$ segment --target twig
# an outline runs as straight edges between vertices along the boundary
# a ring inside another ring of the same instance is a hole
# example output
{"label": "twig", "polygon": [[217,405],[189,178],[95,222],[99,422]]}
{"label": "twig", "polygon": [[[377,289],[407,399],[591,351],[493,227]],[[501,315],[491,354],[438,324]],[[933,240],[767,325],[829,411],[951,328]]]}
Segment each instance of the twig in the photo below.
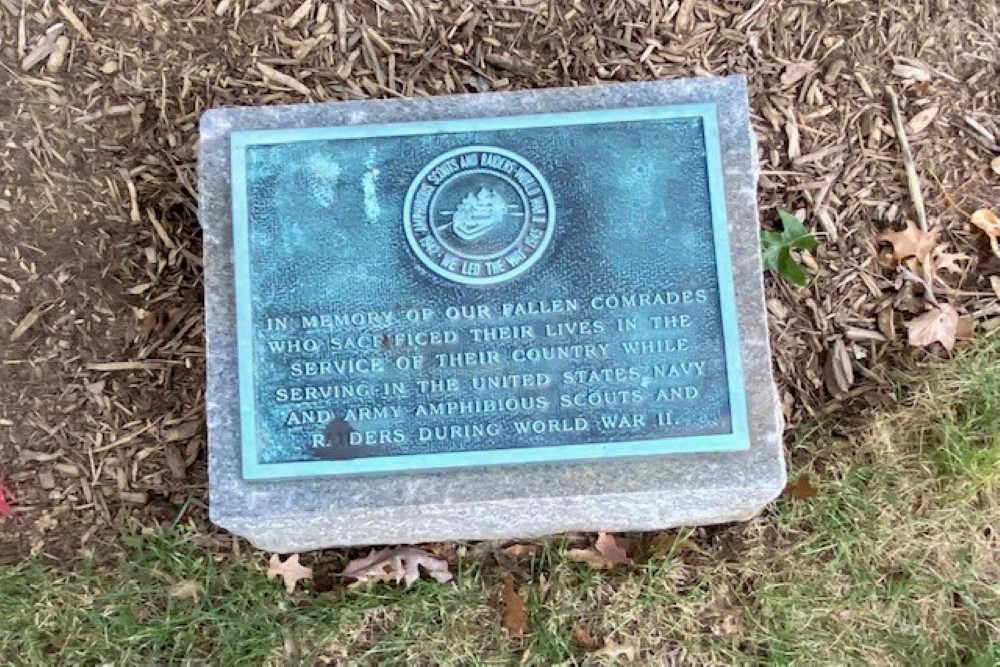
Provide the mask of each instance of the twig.
{"label": "twig", "polygon": [[914,162],[899,107],[897,96],[891,88],[887,88],[887,92],[890,102],[896,136],[899,143],[907,179],[908,190],[917,216],[918,225],[922,231],[928,231],[927,217],[919,180],[916,171]]}

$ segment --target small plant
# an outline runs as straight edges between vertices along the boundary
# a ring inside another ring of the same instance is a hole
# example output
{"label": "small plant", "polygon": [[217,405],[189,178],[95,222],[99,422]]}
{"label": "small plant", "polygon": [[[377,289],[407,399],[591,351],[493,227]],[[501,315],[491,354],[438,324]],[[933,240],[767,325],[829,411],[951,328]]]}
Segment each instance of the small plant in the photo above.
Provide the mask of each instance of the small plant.
{"label": "small plant", "polygon": [[807,285],[809,277],[791,253],[791,249],[806,250],[811,250],[817,247],[818,243],[816,238],[805,227],[802,222],[793,214],[785,210],[779,209],[778,214],[783,226],[783,232],[762,231],[763,260],[766,267],[795,285],[802,286]]}

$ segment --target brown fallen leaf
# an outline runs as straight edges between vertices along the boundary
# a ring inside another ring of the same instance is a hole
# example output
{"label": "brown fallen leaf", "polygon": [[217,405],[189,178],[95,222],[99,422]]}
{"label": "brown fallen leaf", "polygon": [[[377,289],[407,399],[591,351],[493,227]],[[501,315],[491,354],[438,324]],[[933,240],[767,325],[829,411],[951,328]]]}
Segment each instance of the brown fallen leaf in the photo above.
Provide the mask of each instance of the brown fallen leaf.
{"label": "brown fallen leaf", "polygon": [[992,170],[996,175],[1000,175],[1000,156],[993,158],[990,164]]}
{"label": "brown fallen leaf", "polygon": [[371,581],[393,582],[397,583],[404,582],[407,588],[419,578],[421,566],[432,578],[441,583],[449,582],[453,577],[449,570],[447,561],[435,557],[426,551],[413,547],[401,547],[393,549],[373,550],[367,556],[350,562],[339,575],[356,579],[355,585]]}
{"label": "brown fallen leaf", "polygon": [[907,220],[906,230],[882,233],[877,240],[889,242],[893,247],[893,255],[897,262],[913,257],[922,262],[933,251],[937,244],[938,230],[923,231],[911,221]]}
{"label": "brown fallen leaf", "polygon": [[915,347],[923,347],[939,341],[947,350],[951,351],[955,345],[959,320],[959,315],[955,308],[948,304],[942,304],[932,308],[908,323],[908,343]]}
{"label": "brown fallen leaf", "polygon": [[1000,276],[990,276],[990,283],[993,290],[999,299],[1000,297]]}
{"label": "brown fallen leaf", "polygon": [[574,621],[572,625],[572,636],[575,643],[585,649],[590,650],[597,648],[597,643],[583,624],[578,621]]}
{"label": "brown fallen leaf", "polygon": [[936,270],[949,272],[959,274],[963,273],[965,269],[960,263],[967,263],[971,261],[969,255],[962,253],[953,253],[947,252],[948,244],[942,244],[937,246],[932,255],[933,263]]}
{"label": "brown fallen leaf", "polygon": [[1000,258],[1000,218],[989,209],[984,208],[976,211],[971,215],[970,219],[971,223],[985,233],[988,237],[991,248],[994,254]]}
{"label": "brown fallen leaf", "polygon": [[527,624],[525,604],[523,597],[518,592],[512,575],[507,575],[504,580],[502,594],[503,609],[502,618],[502,625],[512,637],[523,637],[527,630]]}
{"label": "brown fallen leaf", "polygon": [[590,654],[596,657],[606,657],[623,659],[627,662],[634,661],[636,656],[636,647],[631,644],[618,644],[609,637],[605,639],[604,647]]}
{"label": "brown fallen leaf", "polygon": [[605,533],[600,533],[593,548],[583,549],[571,549],[566,552],[566,557],[571,561],[584,563],[596,569],[609,569],[619,565],[632,564],[632,559],[628,557],[626,552],[617,543],[612,535]]}
{"label": "brown fallen leaf", "polygon": [[283,562],[278,554],[272,554],[267,572],[267,578],[271,579],[275,577],[280,576],[284,582],[287,593],[293,593],[298,581],[312,579],[313,572],[312,568],[303,566],[299,563],[299,554],[293,554]]}
{"label": "brown fallen leaf", "polygon": [[795,481],[788,483],[782,493],[783,496],[798,500],[807,500],[817,495],[819,489],[811,484],[809,473],[801,473]]}
{"label": "brown fallen leaf", "polygon": [[606,533],[600,533],[595,543],[595,547],[598,552],[608,560],[614,564],[632,564],[632,560],[627,554],[624,548],[618,545],[613,535]]}
{"label": "brown fallen leaf", "polygon": [[516,557],[531,556],[535,554],[538,549],[538,545],[526,544],[515,544],[503,548],[503,552],[508,555]]}

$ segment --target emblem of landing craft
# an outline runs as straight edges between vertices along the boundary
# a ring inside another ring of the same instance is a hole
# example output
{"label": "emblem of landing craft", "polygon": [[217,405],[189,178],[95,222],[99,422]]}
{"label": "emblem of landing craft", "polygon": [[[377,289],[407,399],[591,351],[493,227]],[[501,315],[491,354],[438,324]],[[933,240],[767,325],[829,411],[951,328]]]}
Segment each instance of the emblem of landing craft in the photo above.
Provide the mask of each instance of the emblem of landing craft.
{"label": "emblem of landing craft", "polygon": [[503,221],[506,215],[523,216],[521,212],[507,210],[518,206],[508,204],[495,190],[491,190],[481,187],[478,193],[474,195],[470,192],[462,201],[457,210],[453,212],[442,212],[442,215],[453,215],[453,229],[456,235],[466,241],[470,241],[486,234],[494,227]]}
{"label": "emblem of landing craft", "polygon": [[554,231],[555,211],[552,194],[548,184],[537,168],[521,156],[505,149],[489,146],[469,146],[446,152],[428,163],[414,179],[404,201],[404,230],[413,252],[430,271],[451,281],[472,285],[486,285],[500,283],[522,274],[537,263],[545,253]]}

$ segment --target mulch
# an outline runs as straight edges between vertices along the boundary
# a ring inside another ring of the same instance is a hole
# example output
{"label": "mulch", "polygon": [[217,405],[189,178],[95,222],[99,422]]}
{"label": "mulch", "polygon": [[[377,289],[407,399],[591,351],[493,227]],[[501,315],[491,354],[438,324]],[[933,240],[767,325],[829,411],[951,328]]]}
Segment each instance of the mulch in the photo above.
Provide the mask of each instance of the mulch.
{"label": "mulch", "polygon": [[[989,277],[1000,272],[1000,263],[968,216],[976,209],[1000,204],[1000,176],[990,165],[1000,151],[1000,7],[992,0],[934,0],[926,2],[627,0],[438,0],[205,0],[98,2],[0,1],[0,471],[15,513],[0,520],[0,562],[12,562],[35,550],[58,558],[109,543],[128,525],[193,519],[205,528],[204,331],[195,162],[199,114],[209,107],[421,96],[737,73],[749,74],[762,171],[759,192],[764,228],[775,228],[777,206],[794,211],[820,236],[820,248],[801,257],[813,281],[804,289],[768,277],[768,303],[777,376],[790,429],[824,415],[861,419],[866,410],[893,401],[892,370],[945,350],[908,347],[905,324],[926,307],[922,287],[886,265],[880,234],[926,214],[926,224],[938,228],[942,251],[962,256],[931,278],[935,293],[985,329],[998,328],[1000,307]],[[903,126],[920,189],[908,188],[898,131]]]}

